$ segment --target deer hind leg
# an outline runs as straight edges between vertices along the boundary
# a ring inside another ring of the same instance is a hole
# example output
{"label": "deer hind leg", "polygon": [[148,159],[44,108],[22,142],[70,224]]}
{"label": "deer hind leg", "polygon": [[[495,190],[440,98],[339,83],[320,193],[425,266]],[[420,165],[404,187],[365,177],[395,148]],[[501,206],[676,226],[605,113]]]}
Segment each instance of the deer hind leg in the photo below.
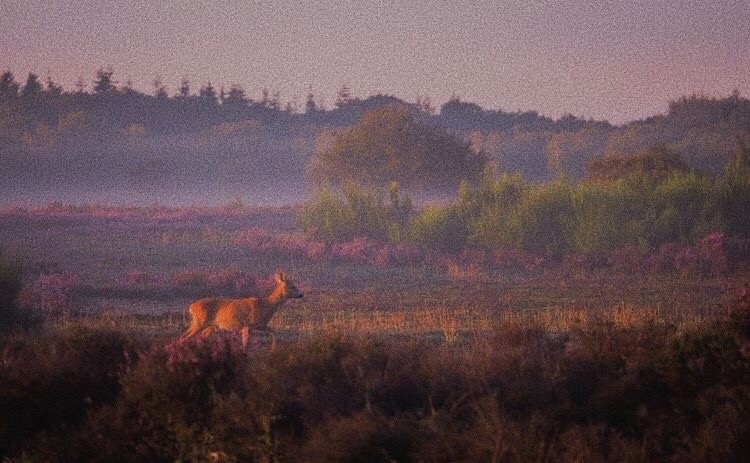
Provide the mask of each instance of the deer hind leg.
{"label": "deer hind leg", "polygon": [[249,327],[246,326],[241,329],[241,334],[242,344],[243,348],[246,348],[249,342],[250,335],[250,331]]}

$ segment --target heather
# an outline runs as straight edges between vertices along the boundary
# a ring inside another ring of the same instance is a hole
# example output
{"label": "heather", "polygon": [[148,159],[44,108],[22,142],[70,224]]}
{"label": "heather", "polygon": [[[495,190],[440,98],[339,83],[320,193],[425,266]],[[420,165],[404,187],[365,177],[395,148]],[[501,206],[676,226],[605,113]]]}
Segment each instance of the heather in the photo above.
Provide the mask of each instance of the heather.
{"label": "heather", "polygon": [[[4,210],[0,215],[0,236],[5,244],[0,274],[3,294],[0,370],[0,453],[11,460],[54,461],[369,461],[385,459],[404,461],[650,460],[743,460],[747,457],[748,357],[748,266],[740,237],[719,229],[650,246],[627,243],[596,253],[548,248],[478,246],[468,236],[463,246],[444,246],[435,239],[413,242],[413,219],[424,211],[462,210],[455,205],[407,208],[406,196],[394,187],[388,192],[352,196],[375,208],[396,236],[358,234],[327,241],[299,228],[300,208],[258,209],[236,204],[220,208],[138,208],[53,206]],[[269,293],[277,269],[293,274],[306,297],[282,306],[269,323],[274,332],[252,332],[247,350],[236,333],[222,333],[182,344],[175,342],[188,324],[186,309],[191,300],[205,296],[239,297]],[[500,198],[513,197],[513,185],[536,188],[511,181]],[[547,196],[526,200],[545,205]],[[551,191],[569,191],[561,181]]]}
{"label": "heather", "polygon": [[643,461],[692,460],[742,460],[747,453],[750,364],[748,360],[748,299],[746,293],[723,308],[723,315],[699,327],[679,331],[674,325],[617,326],[604,320],[593,320],[560,334],[529,326],[498,325],[484,335],[452,344],[438,338],[389,338],[378,335],[329,334],[291,339],[273,344],[259,338],[248,352],[242,349],[237,338],[228,334],[181,345],[169,340],[132,341],[133,333],[90,330],[45,335],[34,339],[3,339],[3,386],[0,398],[10,414],[3,414],[3,453],[35,459],[110,461],[132,460],[371,461],[386,457],[400,461],[526,461],[530,459]]}

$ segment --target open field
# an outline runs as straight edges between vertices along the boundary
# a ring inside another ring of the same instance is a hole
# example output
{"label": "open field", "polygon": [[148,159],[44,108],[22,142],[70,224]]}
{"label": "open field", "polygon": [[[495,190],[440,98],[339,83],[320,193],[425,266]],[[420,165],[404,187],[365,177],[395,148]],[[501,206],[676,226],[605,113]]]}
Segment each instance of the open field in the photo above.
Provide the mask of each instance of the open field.
{"label": "open field", "polygon": [[[72,208],[52,206],[45,209],[4,211],[0,219],[0,239],[8,256],[24,264],[26,284],[37,299],[52,291],[65,292],[67,297],[50,300],[47,314],[112,318],[117,324],[127,323],[128,315],[140,314],[166,320],[164,330],[176,335],[185,321],[186,306],[197,297],[261,295],[271,289],[270,274],[281,268],[293,276],[306,296],[304,300],[283,306],[271,323],[275,329],[294,333],[328,331],[413,334],[442,332],[448,324],[451,330],[475,336],[501,325],[534,325],[552,331],[564,331],[591,320],[609,320],[621,327],[643,323],[695,324],[721,314],[721,306],[739,294],[749,274],[743,269],[727,274],[626,273],[602,269],[570,268],[556,262],[530,271],[485,268],[470,263],[461,267],[444,256],[408,256],[400,262],[369,262],[354,253],[331,256],[321,244],[309,241],[295,227],[294,209],[250,209],[238,206],[221,209],[140,209]],[[45,276],[61,276],[51,282],[41,278]]]}
{"label": "open field", "polygon": [[[720,272],[694,266],[682,271],[653,271],[637,262],[628,267],[592,264],[580,258],[544,260],[536,256],[515,256],[511,263],[477,253],[437,254],[401,246],[376,245],[359,239],[339,246],[314,242],[295,228],[294,209],[251,209],[238,206],[209,209],[118,209],[53,206],[35,210],[7,210],[0,213],[0,239],[5,257],[23,263],[19,308],[29,317],[27,330],[0,334],[0,454],[12,461],[488,461],[742,461],[750,452],[747,412],[750,380],[750,298],[745,286],[750,274],[743,261]],[[268,293],[278,268],[295,278],[305,297],[284,304],[269,323],[274,332],[253,332],[248,350],[241,347],[238,334],[222,334],[193,342],[175,343],[188,324],[186,308],[193,299],[208,295],[237,296]]]}

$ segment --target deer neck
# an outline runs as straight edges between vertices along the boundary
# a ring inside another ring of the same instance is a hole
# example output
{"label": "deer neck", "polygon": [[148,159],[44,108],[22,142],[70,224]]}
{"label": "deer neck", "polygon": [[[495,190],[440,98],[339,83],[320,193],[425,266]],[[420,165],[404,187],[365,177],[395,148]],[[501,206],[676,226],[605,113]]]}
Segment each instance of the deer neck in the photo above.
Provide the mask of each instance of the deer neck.
{"label": "deer neck", "polygon": [[271,293],[266,299],[269,305],[275,307],[279,306],[285,302],[287,298],[284,289],[283,285],[277,285]]}

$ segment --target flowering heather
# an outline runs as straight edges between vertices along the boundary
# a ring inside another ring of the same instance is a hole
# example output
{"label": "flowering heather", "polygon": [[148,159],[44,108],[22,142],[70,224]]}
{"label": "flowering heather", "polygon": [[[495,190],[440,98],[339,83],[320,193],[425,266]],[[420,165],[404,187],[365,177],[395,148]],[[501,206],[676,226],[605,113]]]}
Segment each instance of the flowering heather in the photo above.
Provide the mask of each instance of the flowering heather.
{"label": "flowering heather", "polygon": [[229,267],[222,270],[198,269],[192,269],[183,271],[176,274],[172,277],[172,283],[175,287],[195,290],[200,291],[225,291],[238,294],[246,294],[252,292],[256,289],[255,278],[246,272],[242,271],[235,267]]}
{"label": "flowering heather", "polygon": [[183,343],[177,342],[165,345],[163,348],[166,359],[166,364],[167,368],[170,372],[174,372],[176,368],[182,368],[192,365],[197,365],[203,362],[208,362],[214,364],[220,364],[234,361],[236,356],[242,352],[240,343],[232,339],[231,335],[226,335],[222,336],[214,336],[207,338],[197,338],[190,342]]}
{"label": "flowering heather", "polygon": [[386,267],[392,265],[407,265],[419,262],[424,259],[423,253],[417,248],[413,246],[405,244],[392,245],[379,243],[366,237],[357,237],[350,241],[332,245],[330,249],[330,257],[334,260],[368,264],[379,267]]}
{"label": "flowering heather", "polygon": [[325,244],[307,238],[304,234],[300,233],[275,234],[258,227],[253,227],[237,233],[233,240],[234,244],[239,247],[246,247],[258,251],[273,251],[304,256],[311,258],[318,258],[322,256],[325,250]]}

